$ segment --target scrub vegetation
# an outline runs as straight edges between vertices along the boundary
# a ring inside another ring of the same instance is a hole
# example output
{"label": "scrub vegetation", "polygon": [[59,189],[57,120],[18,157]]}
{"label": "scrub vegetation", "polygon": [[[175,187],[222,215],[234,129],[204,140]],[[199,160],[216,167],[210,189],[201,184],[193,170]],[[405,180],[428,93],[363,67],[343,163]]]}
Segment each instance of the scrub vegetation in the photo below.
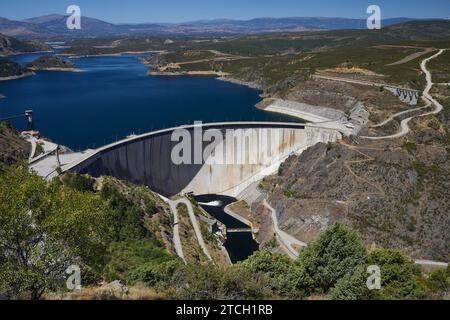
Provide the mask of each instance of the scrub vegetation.
{"label": "scrub vegetation", "polygon": [[[380,249],[369,254],[356,233],[340,224],[333,225],[301,252],[298,260],[294,261],[282,254],[265,249],[256,253],[247,260],[229,267],[190,263],[186,265],[167,250],[159,232],[164,222],[154,219],[159,215],[165,215],[164,209],[152,194],[141,194],[134,192],[124,195],[112,178],[103,179],[101,187],[93,178],[75,175],[64,176],[49,183],[29,171],[24,163],[2,166],[0,176],[0,222],[3,228],[0,234],[0,292],[3,297],[12,298],[38,299],[48,297],[55,293],[70,295],[65,289],[66,269],[69,265],[78,264],[82,271],[83,286],[92,291],[100,282],[118,280],[133,288],[137,286],[152,293],[155,298],[196,299],[304,299],[314,295],[338,299],[419,299],[429,297],[446,297],[449,289],[449,271],[439,271],[426,278],[422,276],[420,269],[398,251]],[[382,290],[369,291],[366,286],[366,265],[379,264],[382,274]]]}

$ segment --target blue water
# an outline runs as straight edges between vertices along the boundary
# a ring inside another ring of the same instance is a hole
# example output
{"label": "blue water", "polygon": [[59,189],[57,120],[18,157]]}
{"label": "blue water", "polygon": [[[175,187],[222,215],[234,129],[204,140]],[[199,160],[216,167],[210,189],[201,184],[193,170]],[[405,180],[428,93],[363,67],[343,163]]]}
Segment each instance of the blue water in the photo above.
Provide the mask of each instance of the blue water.
{"label": "blue water", "polygon": [[[211,77],[194,77],[186,76],[178,77],[148,76],[146,67],[140,62],[142,55],[125,55],[110,57],[94,57],[73,59],[76,68],[83,69],[82,73],[42,71],[33,76],[17,80],[0,82],[0,91],[6,98],[0,100],[0,118],[19,114],[30,108],[34,113],[35,127],[45,136],[60,144],[65,145],[75,150],[97,147],[115,141],[133,133],[137,134],[198,121],[208,122],[227,121],[299,121],[290,117],[262,111],[253,106],[260,100],[258,91],[242,86],[223,82]],[[10,57],[16,61],[24,65],[43,54],[28,54]],[[20,130],[26,129],[25,119],[13,120],[13,125]]]}
{"label": "blue water", "polygon": [[[240,221],[226,213],[224,209],[226,206],[237,201],[235,198],[227,196],[210,194],[208,195],[202,195],[194,196],[194,198],[197,202],[201,203],[201,207],[212,216],[225,225],[227,229],[242,228],[250,228]],[[227,232],[227,237],[224,246],[229,254],[230,260],[234,263],[245,260],[259,249],[259,244],[255,241],[251,232]],[[220,202],[220,205],[214,206],[204,204],[206,203],[214,202]]]}

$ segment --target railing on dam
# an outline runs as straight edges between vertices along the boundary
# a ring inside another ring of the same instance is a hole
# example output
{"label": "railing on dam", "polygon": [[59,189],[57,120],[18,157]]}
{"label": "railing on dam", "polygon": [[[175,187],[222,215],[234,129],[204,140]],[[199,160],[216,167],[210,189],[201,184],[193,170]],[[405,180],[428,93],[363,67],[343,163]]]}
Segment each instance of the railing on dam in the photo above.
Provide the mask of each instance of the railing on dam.
{"label": "railing on dam", "polygon": [[258,177],[273,173],[288,156],[297,153],[318,142],[330,142],[340,138],[340,133],[336,130],[298,123],[242,122],[199,124],[162,130],[128,138],[98,149],[63,169],[96,177],[106,175],[144,185],[165,196],[172,196],[180,193],[211,194],[218,194],[222,193],[234,195],[247,184],[254,182]]}

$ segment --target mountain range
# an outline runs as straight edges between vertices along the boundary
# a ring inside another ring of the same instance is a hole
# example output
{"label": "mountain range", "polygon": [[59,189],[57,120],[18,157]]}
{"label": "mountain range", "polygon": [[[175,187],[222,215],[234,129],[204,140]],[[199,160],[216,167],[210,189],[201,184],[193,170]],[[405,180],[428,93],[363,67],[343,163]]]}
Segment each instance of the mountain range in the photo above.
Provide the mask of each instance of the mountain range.
{"label": "mountain range", "polygon": [[[366,29],[366,19],[333,18],[305,17],[269,18],[257,18],[250,20],[235,20],[227,19],[205,20],[181,23],[151,23],[129,24],[114,24],[97,19],[83,16],[81,22],[82,30],[69,30],[66,26],[67,17],[63,15],[53,14],[18,21],[0,17],[0,33],[10,36],[27,39],[35,38],[39,39],[55,39],[80,37],[131,36],[159,36],[163,35],[180,36],[193,35],[197,36],[206,35],[231,35],[294,31],[311,30]],[[413,20],[409,18],[394,18],[381,21],[383,26],[389,26]]]}

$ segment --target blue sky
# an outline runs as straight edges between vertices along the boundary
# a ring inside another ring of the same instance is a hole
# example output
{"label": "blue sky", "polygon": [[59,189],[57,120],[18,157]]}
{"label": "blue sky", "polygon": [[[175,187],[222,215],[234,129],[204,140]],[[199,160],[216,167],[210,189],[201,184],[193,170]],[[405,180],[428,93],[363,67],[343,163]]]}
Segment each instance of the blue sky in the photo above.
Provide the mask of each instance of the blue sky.
{"label": "blue sky", "polygon": [[248,19],[259,17],[313,16],[334,17],[365,18],[367,5],[376,4],[382,8],[382,18],[400,17],[423,18],[446,18],[450,16],[450,0],[374,0],[370,1],[360,0],[226,0],[69,0],[0,0],[0,17],[5,17],[11,19],[22,19],[52,13],[64,14],[68,5],[75,4],[81,6],[82,14],[112,22],[177,22],[219,18]]}

